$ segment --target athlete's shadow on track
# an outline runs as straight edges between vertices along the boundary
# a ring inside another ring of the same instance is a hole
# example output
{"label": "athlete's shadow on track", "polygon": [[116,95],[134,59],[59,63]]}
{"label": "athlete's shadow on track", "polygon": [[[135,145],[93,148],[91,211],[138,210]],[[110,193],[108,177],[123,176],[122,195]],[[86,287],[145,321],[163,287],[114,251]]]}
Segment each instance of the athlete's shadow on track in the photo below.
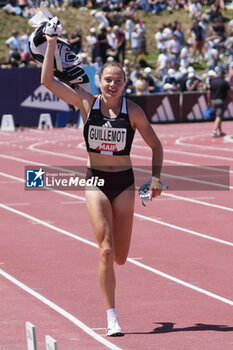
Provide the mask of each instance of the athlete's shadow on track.
{"label": "athlete's shadow on track", "polygon": [[156,334],[165,333],[176,332],[197,331],[219,331],[224,332],[233,331],[233,327],[230,327],[226,325],[215,325],[198,323],[193,326],[182,328],[174,328],[175,323],[167,322],[157,322],[154,324],[160,324],[161,326],[157,328],[154,328],[152,331],[148,332],[136,332],[124,333],[127,334]]}

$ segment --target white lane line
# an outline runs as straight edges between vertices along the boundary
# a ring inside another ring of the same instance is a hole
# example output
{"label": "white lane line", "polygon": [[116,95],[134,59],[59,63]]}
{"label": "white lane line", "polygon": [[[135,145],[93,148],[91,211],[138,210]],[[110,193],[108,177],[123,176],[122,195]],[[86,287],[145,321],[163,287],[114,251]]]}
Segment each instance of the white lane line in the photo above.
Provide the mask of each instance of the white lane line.
{"label": "white lane line", "polygon": [[175,154],[179,154],[191,156],[204,158],[211,159],[215,159],[228,161],[232,162],[233,160],[232,156],[231,158],[223,156],[209,155],[211,154],[201,153],[203,154],[198,153],[194,153],[190,152],[182,151],[175,150],[165,149],[165,152],[167,152]]}
{"label": "white lane line", "polygon": [[140,214],[134,213],[134,216],[144,220],[153,222],[170,228],[180,231],[188,233],[192,235],[200,237],[206,239],[214,241],[218,243],[224,244],[233,247],[233,243],[231,242],[216,238],[215,237],[206,235],[195,231],[180,227],[180,226],[175,225],[164,222],[163,221],[148,217]]}
{"label": "white lane line", "polygon": [[[223,188],[227,190],[232,189],[233,189],[233,186],[220,184],[218,183],[211,182],[202,180],[198,180],[193,178],[186,177],[173,175],[161,172],[161,175],[165,177],[181,180],[189,182],[197,183],[210,186]],[[151,170],[144,169],[135,167],[133,167],[134,170],[138,170],[137,171],[146,173],[151,174]],[[147,157],[141,157],[145,159]],[[203,190],[204,192],[204,189]]]}
{"label": "white lane line", "polygon": [[163,191],[162,195],[167,197],[174,198],[178,200],[183,200],[189,202],[198,204],[214,208],[231,212],[233,212],[233,208],[228,207],[215,204],[202,201],[191,198],[179,196],[171,194],[165,193]]}
{"label": "white lane line", "polygon": [[183,143],[182,141],[188,140],[188,139],[192,140],[198,137],[199,139],[202,136],[206,136],[206,134],[202,135],[189,136],[181,137],[175,140],[175,144],[188,147],[193,147],[206,150],[206,149],[213,150],[222,151],[233,152],[233,148],[232,147],[228,148],[219,147],[211,146],[207,146],[195,144]]}
{"label": "white lane line", "polygon": [[233,170],[228,169],[224,169],[220,167],[219,168],[212,166],[204,166],[192,164],[193,163],[181,162],[175,161],[164,159],[164,163],[168,163],[177,165],[185,167],[188,166],[188,167],[192,167],[200,169],[204,169],[210,171],[214,171],[218,172],[227,173],[233,174]]}
{"label": "white lane line", "polygon": [[38,142],[31,145],[27,148],[30,149],[32,151],[41,152],[39,153],[44,153],[59,157],[63,157],[78,160],[82,160],[86,161],[87,159],[87,157],[80,157],[74,156],[67,154],[55,152],[46,150],[37,149],[34,147],[36,147],[43,144],[47,144],[48,142],[49,141],[45,141],[41,142]]}
{"label": "white lane line", "polygon": [[133,264],[144,269],[156,274],[160,276],[168,279],[179,284],[194,290],[198,292],[206,295],[210,297],[232,306],[233,306],[233,301],[229,299],[222,297],[214,293],[208,291],[202,288],[197,287],[180,279],[176,278],[172,276],[162,272],[156,269],[150,267],[136,260],[135,260],[128,258],[127,260]]}
{"label": "white lane line", "polygon": [[21,203],[5,203],[5,205],[10,206],[27,206],[32,204],[27,202],[23,202]]}
{"label": "white lane line", "polygon": [[0,275],[8,280],[14,284],[46,305],[70,321],[81,329],[86,333],[97,341],[101,343],[106,347],[113,350],[120,350],[122,349],[113,344],[95,332],[85,324],[77,318],[54,303],[29,287],[18,280],[9,274],[4,271],[0,269]]}
{"label": "white lane line", "polygon": [[[213,293],[201,288],[196,287],[189,283],[158,270],[151,267],[142,263],[131,258],[128,258],[127,261],[144,269],[154,273],[186,287],[197,291],[210,297],[218,300],[222,302],[226,303],[230,305],[233,305],[233,301]],[[47,227],[55,231],[73,238],[84,243],[96,248],[98,248],[97,244],[73,234],[68,231],[59,228],[53,225],[47,223],[39,219],[20,211],[6,206],[0,203],[0,207],[6,210],[13,212],[13,213],[30,219],[41,224],[42,225]]]}

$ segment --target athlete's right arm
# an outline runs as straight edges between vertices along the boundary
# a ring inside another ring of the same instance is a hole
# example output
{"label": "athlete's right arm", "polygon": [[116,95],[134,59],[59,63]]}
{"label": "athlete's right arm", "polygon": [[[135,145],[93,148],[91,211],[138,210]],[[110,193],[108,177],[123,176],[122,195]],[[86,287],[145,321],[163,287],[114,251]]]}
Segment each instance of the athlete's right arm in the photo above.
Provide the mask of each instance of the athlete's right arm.
{"label": "athlete's right arm", "polygon": [[57,41],[57,37],[53,37],[46,35],[47,43],[47,47],[42,67],[41,79],[41,83],[55,94],[55,95],[71,105],[77,106],[79,108],[87,110],[89,106],[83,104],[91,105],[94,97],[89,93],[84,90],[80,87],[78,88],[79,92],[78,93],[66,84],[59,81],[54,78],[54,57]]}

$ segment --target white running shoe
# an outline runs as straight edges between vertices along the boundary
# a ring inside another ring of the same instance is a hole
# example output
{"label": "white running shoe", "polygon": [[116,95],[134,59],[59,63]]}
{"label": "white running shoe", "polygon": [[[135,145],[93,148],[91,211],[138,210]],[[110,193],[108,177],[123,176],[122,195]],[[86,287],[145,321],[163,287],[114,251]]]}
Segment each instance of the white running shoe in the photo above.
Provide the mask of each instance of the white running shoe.
{"label": "white running shoe", "polygon": [[117,318],[112,318],[108,320],[108,327],[106,331],[106,335],[109,336],[123,336],[124,334],[121,329],[119,325],[118,320]]}

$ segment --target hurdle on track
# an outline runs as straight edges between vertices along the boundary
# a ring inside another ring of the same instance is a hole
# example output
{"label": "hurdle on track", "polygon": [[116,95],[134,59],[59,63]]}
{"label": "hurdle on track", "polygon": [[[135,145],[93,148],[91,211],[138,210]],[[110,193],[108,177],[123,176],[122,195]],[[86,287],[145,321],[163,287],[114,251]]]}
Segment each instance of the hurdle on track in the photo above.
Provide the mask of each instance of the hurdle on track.
{"label": "hurdle on track", "polygon": [[[30,322],[26,322],[26,326],[27,344],[28,350],[37,350],[36,334],[36,330],[35,326],[31,323]],[[47,335],[46,334],[45,339],[46,350],[58,350],[58,348],[56,340],[51,337],[52,336]]]}

